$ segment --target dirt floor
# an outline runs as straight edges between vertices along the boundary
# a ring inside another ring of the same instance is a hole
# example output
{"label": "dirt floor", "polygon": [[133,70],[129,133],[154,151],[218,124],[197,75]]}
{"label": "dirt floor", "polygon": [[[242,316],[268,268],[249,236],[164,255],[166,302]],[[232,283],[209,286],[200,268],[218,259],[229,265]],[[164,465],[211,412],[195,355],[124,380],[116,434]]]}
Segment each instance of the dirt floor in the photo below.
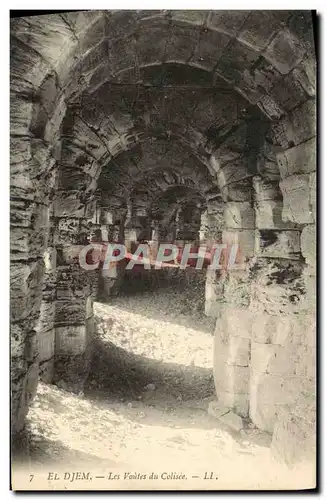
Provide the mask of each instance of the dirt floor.
{"label": "dirt floor", "polygon": [[[124,295],[113,298],[110,304],[98,303],[94,305],[97,328],[91,373],[83,394],[75,395],[51,385],[39,384],[38,392],[28,414],[28,427],[30,443],[30,470],[42,470],[44,474],[54,470],[74,471],[79,470],[92,471],[92,479],[65,482],[65,489],[91,488],[98,489],[204,489],[279,488],[281,483],[287,487],[292,476],[297,478],[295,484],[301,484],[297,471],[290,472],[272,460],[269,449],[271,437],[249,426],[238,433],[230,431],[207,413],[208,403],[215,399],[212,371],[213,337],[214,321],[204,316],[202,310],[190,306],[192,294],[182,295],[176,290],[159,289],[131,295]],[[60,487],[52,482],[50,488]],[[150,473],[158,475],[150,480]],[[146,478],[136,477],[141,472]],[[125,473],[136,474],[130,477]]]}

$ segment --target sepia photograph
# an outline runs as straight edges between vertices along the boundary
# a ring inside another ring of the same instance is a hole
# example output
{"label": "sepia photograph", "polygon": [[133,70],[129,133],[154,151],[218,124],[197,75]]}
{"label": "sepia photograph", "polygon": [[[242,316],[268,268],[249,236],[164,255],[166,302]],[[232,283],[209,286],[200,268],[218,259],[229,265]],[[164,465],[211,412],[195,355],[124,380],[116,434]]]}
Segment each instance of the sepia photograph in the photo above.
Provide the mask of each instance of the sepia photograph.
{"label": "sepia photograph", "polygon": [[317,136],[316,100],[318,16],[314,10],[92,10],[10,11],[10,485],[12,491],[283,491],[314,490],[317,486],[317,377],[316,206]]}

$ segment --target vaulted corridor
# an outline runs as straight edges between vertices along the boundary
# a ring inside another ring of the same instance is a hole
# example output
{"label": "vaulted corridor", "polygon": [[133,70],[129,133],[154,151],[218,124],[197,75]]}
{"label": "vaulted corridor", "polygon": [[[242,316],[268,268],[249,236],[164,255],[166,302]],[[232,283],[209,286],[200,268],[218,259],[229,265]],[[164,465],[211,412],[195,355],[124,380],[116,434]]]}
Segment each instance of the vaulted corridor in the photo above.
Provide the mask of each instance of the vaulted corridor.
{"label": "vaulted corridor", "polygon": [[[89,11],[11,19],[11,404],[13,442],[19,442],[34,411],[33,402],[38,389],[54,397],[75,399],[87,389],[101,359],[96,357],[101,314],[115,317],[105,325],[106,340],[114,343],[118,354],[123,339],[135,356],[142,336],[134,311],[125,312],[123,308],[136,302],[138,307],[166,311],[166,327],[147,324],[148,338],[144,352],[151,346],[154,360],[161,340],[161,362],[181,364],[195,377],[202,370],[211,370],[192,398],[211,398],[206,407],[215,408],[216,426],[223,425],[223,408],[244,425],[269,435],[274,456],[280,461],[313,463],[315,455],[316,385],[316,111],[316,59],[311,11]],[[80,265],[79,255],[88,243],[106,244],[115,242],[133,253],[140,243],[149,242],[153,250],[163,243],[212,249],[213,244],[238,245],[237,269],[173,269],[129,271],[123,258],[109,273],[100,266],[88,271]],[[191,343],[191,325],[180,325],[181,337],[164,344],[164,327],[173,337],[173,312],[187,297],[186,314],[198,314]],[[190,276],[184,291],[175,293],[170,285],[184,276]],[[135,343],[122,333],[137,322]],[[118,369],[114,386],[128,387]],[[207,340],[211,342],[211,366],[206,364]],[[107,397],[114,397],[114,387],[106,384]],[[121,307],[121,320],[112,312]],[[94,378],[96,388],[104,381]]]}

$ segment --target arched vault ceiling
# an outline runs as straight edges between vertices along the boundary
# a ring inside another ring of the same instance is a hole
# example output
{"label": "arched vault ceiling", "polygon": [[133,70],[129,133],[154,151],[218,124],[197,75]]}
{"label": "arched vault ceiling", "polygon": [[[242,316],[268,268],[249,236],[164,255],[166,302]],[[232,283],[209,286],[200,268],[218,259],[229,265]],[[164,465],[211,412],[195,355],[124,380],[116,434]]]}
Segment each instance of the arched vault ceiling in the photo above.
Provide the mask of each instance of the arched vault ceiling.
{"label": "arched vault ceiling", "polygon": [[[111,166],[113,173],[117,159],[123,152],[135,150],[152,139],[174,140],[186,148],[197,160],[196,172],[201,172],[201,165],[206,165],[207,173],[230,198],[239,197],[238,184],[243,187],[241,196],[247,196],[243,189],[255,173],[258,152],[268,131],[266,123],[277,119],[314,95],[314,54],[311,13],[306,11],[89,11],[15,19],[11,23],[12,48],[11,89],[17,99],[17,113],[12,112],[13,130],[19,151],[27,146],[29,136],[33,141],[44,140],[44,145],[59,163],[60,188],[91,193],[95,191],[102,169]],[[274,171],[274,159],[270,170]]]}
{"label": "arched vault ceiling", "polygon": [[[62,131],[63,143],[62,166],[77,165],[81,157],[86,157],[88,163],[97,162],[105,165],[112,158],[116,158],[125,151],[134,149],[137,144],[147,142],[152,138],[177,141],[209,169],[209,158],[213,152],[217,155],[221,164],[242,155],[246,149],[249,122],[254,118],[252,107],[232,90],[228,89],[153,88],[126,86],[107,84],[91,96],[84,96],[80,103],[68,108]],[[261,113],[254,119],[263,119]]]}
{"label": "arched vault ceiling", "polygon": [[152,193],[164,190],[172,186],[190,186],[195,187],[203,194],[215,188],[218,192],[216,177],[210,174],[207,168],[192,154],[190,150],[184,147],[180,142],[166,139],[150,139],[147,142],[139,144],[129,151],[122,153],[104,167],[98,181],[98,189],[114,193],[117,189],[117,184],[124,193],[141,193],[145,191]]}
{"label": "arched vault ceiling", "polygon": [[152,219],[160,219],[171,207],[180,206],[185,206],[188,204],[196,205],[202,207],[206,207],[206,202],[205,198],[200,191],[193,187],[187,186],[171,186],[152,197],[149,209]]}
{"label": "arched vault ceiling", "polygon": [[[41,55],[43,67],[39,69],[38,75],[56,73],[59,85],[67,97],[75,96],[87,89],[90,93],[99,88],[107,81],[137,85],[148,80],[148,67],[171,63],[186,64],[208,73],[206,81],[213,87],[220,77],[253,104],[257,104],[269,118],[278,117],[286,110],[288,101],[292,106],[291,90],[296,92],[299,99],[301,93],[313,94],[311,78],[314,55],[311,15],[308,11],[90,11],[17,19],[12,22],[11,29],[16,48],[16,58],[23,52],[24,46]],[[30,73],[33,67],[26,68]]]}

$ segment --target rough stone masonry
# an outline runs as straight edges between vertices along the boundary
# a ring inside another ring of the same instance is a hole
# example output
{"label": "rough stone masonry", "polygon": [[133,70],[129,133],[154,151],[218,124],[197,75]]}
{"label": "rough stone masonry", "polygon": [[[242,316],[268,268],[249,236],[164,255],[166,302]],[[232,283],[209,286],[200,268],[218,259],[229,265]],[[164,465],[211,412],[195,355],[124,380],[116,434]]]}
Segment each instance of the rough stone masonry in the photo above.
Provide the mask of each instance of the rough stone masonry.
{"label": "rough stone masonry", "polygon": [[246,265],[240,272],[206,272],[206,314],[216,318],[214,373],[217,401],[273,435],[273,451],[287,460],[315,453],[316,319],[316,161],[315,52],[311,11],[98,11],[94,10],[11,19],[11,103],[11,350],[12,428],[14,436],[21,431],[39,379],[79,392],[87,377],[92,353],[93,301],[99,294],[117,293],[125,269],[118,266],[115,277],[109,279],[99,271],[88,272],[79,267],[75,252],[90,236],[131,245],[142,239],[160,242],[216,241],[239,245]]}

